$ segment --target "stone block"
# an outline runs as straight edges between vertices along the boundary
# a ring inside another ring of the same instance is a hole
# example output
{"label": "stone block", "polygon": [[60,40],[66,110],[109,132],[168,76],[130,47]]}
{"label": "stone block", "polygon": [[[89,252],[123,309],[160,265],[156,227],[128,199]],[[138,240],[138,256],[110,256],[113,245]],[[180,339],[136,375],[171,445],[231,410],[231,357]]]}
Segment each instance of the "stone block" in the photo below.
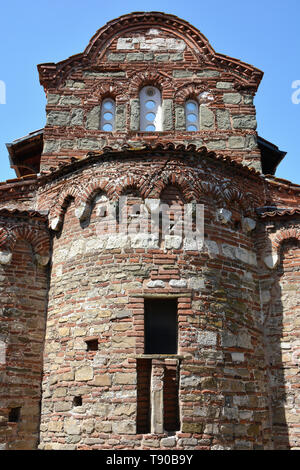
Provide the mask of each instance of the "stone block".
{"label": "stone block", "polygon": [[86,118],[86,129],[95,130],[101,129],[100,128],[100,115],[101,107],[99,106],[95,106],[87,113]]}
{"label": "stone block", "polygon": [[256,129],[257,125],[257,123],[256,119],[254,115],[235,115],[232,117],[233,121],[233,127],[236,129]]}
{"label": "stone block", "polygon": [[116,385],[132,385],[136,384],[136,374],[134,373],[116,373],[114,377],[113,382]]}
{"label": "stone block", "polygon": [[233,105],[240,104],[242,100],[242,96],[238,93],[227,93],[223,95],[223,100],[224,104],[225,104]]}
{"label": "stone block", "polygon": [[75,381],[88,381],[93,379],[93,371],[92,367],[88,366],[83,366],[75,371]]}
{"label": "stone block", "polygon": [[93,386],[110,386],[111,384],[111,375],[107,374],[103,374],[99,375],[96,375],[92,383]]}
{"label": "stone block", "polygon": [[200,105],[199,110],[199,118],[200,130],[205,130],[210,129],[208,130],[214,129],[215,125],[215,116],[213,111],[206,106],[204,105]]}
{"label": "stone block", "polygon": [[231,129],[231,127],[230,114],[228,110],[224,110],[218,109],[216,111],[217,124],[218,128],[224,130]]}

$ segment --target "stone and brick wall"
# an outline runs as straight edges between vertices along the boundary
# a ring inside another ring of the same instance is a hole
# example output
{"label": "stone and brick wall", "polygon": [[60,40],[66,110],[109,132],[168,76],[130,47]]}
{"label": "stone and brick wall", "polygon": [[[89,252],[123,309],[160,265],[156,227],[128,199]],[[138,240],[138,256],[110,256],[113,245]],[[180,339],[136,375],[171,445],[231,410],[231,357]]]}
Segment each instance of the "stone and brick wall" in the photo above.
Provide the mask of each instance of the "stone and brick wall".
{"label": "stone and brick wall", "polygon": [[[173,16],[156,13],[134,13],[108,23],[95,34],[85,51],[58,64],[40,64],[40,79],[47,95],[47,118],[40,174],[0,184],[0,317],[0,444],[2,448],[77,449],[299,449],[299,245],[299,186],[261,174],[253,99],[262,75],[256,68],[216,53],[202,34],[189,24]],[[129,214],[130,233],[122,233],[124,213],[118,202],[125,195],[131,212],[141,205],[155,210],[160,199],[164,204],[177,204],[178,214],[185,203],[191,212],[197,203],[204,205],[204,244],[186,236],[182,241],[175,232],[162,237],[161,230],[154,234],[133,232],[139,224],[139,211]],[[173,354],[145,354],[145,304],[158,299],[171,300],[177,311],[177,352]],[[163,132],[139,132],[139,90],[145,85],[157,86],[162,93]],[[109,96],[116,101],[115,132],[100,131],[101,102]],[[191,98],[199,101],[199,132],[185,131],[184,102]]]}
{"label": "stone and brick wall", "polygon": [[[81,57],[74,61],[70,59],[55,66],[44,64],[39,66],[40,78],[47,95],[47,120],[44,133],[44,148],[41,164],[42,171],[70,161],[74,154],[79,158],[91,150],[98,151],[107,146],[120,149],[123,144],[152,143],[157,141],[178,144],[194,144],[199,147],[204,146],[211,150],[222,151],[222,154],[261,171],[260,152],[257,146],[256,115],[253,99],[262,73],[253,67],[216,54],[203,36],[198,32],[188,30],[187,24],[182,25],[179,19],[166,23],[163,17],[152,18],[146,14],[140,26],[130,23],[120,24],[108,34],[100,30]],[[139,132],[140,126],[139,92],[142,87],[150,84],[159,88],[162,95],[163,127],[162,132],[156,133]],[[100,112],[102,100],[109,97],[116,101],[116,115],[115,132],[100,132]],[[199,132],[189,132],[185,131],[185,101],[191,97],[199,102]]]}
{"label": "stone and brick wall", "polygon": [[49,260],[49,245],[48,232],[44,222],[36,213],[33,217],[23,212],[14,211],[9,214],[0,213],[0,332],[0,397],[0,449],[36,449],[39,439],[40,410],[41,394],[41,383],[43,364],[42,360],[46,322],[46,306],[48,287],[48,272],[46,265]]}

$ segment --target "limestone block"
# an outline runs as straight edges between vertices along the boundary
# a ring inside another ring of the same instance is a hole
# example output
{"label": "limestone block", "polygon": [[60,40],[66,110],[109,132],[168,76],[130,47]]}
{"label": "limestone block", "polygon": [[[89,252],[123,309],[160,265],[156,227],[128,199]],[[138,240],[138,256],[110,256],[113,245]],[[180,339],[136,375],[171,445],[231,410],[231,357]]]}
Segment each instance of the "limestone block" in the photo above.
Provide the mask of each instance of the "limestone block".
{"label": "limestone block", "polygon": [[108,374],[102,374],[100,375],[96,375],[94,378],[92,385],[95,386],[110,386],[111,384],[111,376]]}
{"label": "limestone block", "polygon": [[256,221],[250,218],[247,217],[242,220],[242,225],[243,229],[247,232],[254,230],[256,226]]}
{"label": "limestone block", "polygon": [[183,288],[187,287],[187,281],[183,279],[178,279],[180,280],[174,279],[172,280],[170,280],[169,283],[170,287],[177,288]]}
{"label": "limestone block", "polygon": [[5,265],[6,265],[10,264],[12,257],[12,253],[7,251],[0,251],[0,264]]}
{"label": "limestone block", "polygon": [[96,106],[90,110],[87,114],[86,119],[86,129],[96,130],[100,129],[100,106]]}
{"label": "limestone block", "polygon": [[204,105],[200,105],[199,110],[199,118],[200,130],[213,129],[215,126],[215,117],[214,113],[211,109]]}
{"label": "limestone block", "polygon": [[163,123],[163,131],[168,131],[173,129],[173,100],[169,99],[164,99],[162,103]]}
{"label": "limestone block", "polygon": [[231,211],[228,210],[223,208],[221,208],[217,210],[217,217],[219,221],[223,224],[226,224],[230,222],[232,215]]}
{"label": "limestone block", "polygon": [[75,380],[78,381],[88,381],[93,379],[93,371],[92,367],[88,366],[83,366],[75,371]]}
{"label": "limestone block", "polygon": [[186,124],[185,113],[184,106],[176,105],[175,108],[175,129],[178,130],[185,130]]}
{"label": "limestone block", "polygon": [[217,109],[216,114],[217,120],[217,124],[218,128],[223,130],[230,129],[231,129],[230,114],[228,110],[225,110]]}
{"label": "limestone block", "polygon": [[116,106],[115,125],[115,130],[120,132],[124,131],[122,132],[126,131],[126,105],[123,105],[119,104]]}
{"label": "limestone block", "polygon": [[270,269],[271,269],[275,268],[278,262],[278,257],[277,253],[272,253],[264,258],[264,262],[266,266]]}
{"label": "limestone block", "polygon": [[67,434],[72,435],[79,435],[81,431],[79,422],[75,420],[72,418],[68,419],[65,419],[64,424],[64,430]]}
{"label": "limestone block", "polygon": [[69,112],[63,111],[49,111],[47,114],[47,119],[46,126],[57,126],[64,127],[69,125],[71,117]]}
{"label": "limestone block", "polygon": [[86,203],[82,203],[80,206],[75,208],[75,215],[78,219],[82,221],[86,219],[88,217],[90,210],[90,205]]}
{"label": "limestone block", "polygon": [[113,434],[136,434],[136,425],[134,421],[123,420],[121,421],[114,421],[112,424],[112,430]]}
{"label": "limestone block", "polygon": [[226,104],[237,104],[241,103],[242,97],[239,93],[227,93],[223,95],[223,102]]}
{"label": "limestone block", "polygon": [[36,253],[35,256],[36,261],[38,265],[42,266],[46,266],[49,263],[50,257],[49,255],[41,255]]}
{"label": "limestone block", "polygon": [[73,95],[63,95],[65,96],[61,96],[61,98],[59,102],[60,105],[65,106],[71,106],[80,105],[81,103],[81,98],[78,97]]}
{"label": "limestone block", "polygon": [[217,333],[210,331],[199,331],[197,335],[197,343],[203,346],[215,346],[217,342]]}
{"label": "limestone block", "polygon": [[161,280],[152,280],[147,283],[147,288],[164,288],[165,286],[165,282]]}
{"label": "limestone block", "polygon": [[216,88],[219,89],[229,89],[233,88],[233,83],[231,82],[217,82],[216,84]]}
{"label": "limestone block", "polygon": [[130,102],[130,130],[137,131],[139,130],[140,124],[140,108],[139,99],[131,99]]}
{"label": "limestone block", "polygon": [[245,148],[245,138],[242,136],[230,136],[228,140],[228,147],[231,149],[241,149]]}
{"label": "limestone block", "polygon": [[254,115],[235,115],[232,117],[233,121],[233,127],[236,129],[256,129],[257,125],[257,123],[256,119]]}
{"label": "limestone block", "polygon": [[116,373],[114,377],[114,384],[117,385],[129,385],[136,384],[136,374],[134,373]]}
{"label": "limestone block", "polygon": [[62,221],[63,220],[59,217],[56,217],[52,219],[50,223],[50,228],[55,231],[59,231],[61,227]]}

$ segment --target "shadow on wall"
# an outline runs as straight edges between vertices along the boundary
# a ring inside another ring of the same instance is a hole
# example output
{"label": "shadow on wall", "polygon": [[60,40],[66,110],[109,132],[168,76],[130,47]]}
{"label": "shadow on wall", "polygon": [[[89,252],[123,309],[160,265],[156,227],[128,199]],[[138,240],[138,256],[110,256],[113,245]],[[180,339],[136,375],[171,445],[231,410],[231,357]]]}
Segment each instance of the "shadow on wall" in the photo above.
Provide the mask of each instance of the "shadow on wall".
{"label": "shadow on wall", "polygon": [[[299,330],[300,281],[299,277],[300,265],[300,242],[296,239],[287,239],[281,244],[278,264],[273,274],[274,283],[271,292],[270,308],[265,323],[265,332],[267,348],[267,358],[269,381],[269,400],[272,442],[275,450],[288,450],[300,447],[299,426],[299,414],[295,411],[298,405],[297,392],[299,388],[299,366],[300,358],[299,341],[300,337]],[[298,437],[297,434],[297,424],[298,426]]]}

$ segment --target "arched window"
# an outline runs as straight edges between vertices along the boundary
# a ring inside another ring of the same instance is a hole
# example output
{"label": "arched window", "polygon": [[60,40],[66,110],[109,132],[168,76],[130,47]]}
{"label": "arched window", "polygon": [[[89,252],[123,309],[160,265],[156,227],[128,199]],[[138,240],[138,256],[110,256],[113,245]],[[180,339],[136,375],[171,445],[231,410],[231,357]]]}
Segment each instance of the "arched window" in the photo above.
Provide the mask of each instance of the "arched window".
{"label": "arched window", "polygon": [[197,102],[197,101],[190,99],[186,101],[185,106],[186,127],[186,130],[191,132],[200,130],[199,129],[199,106]]}
{"label": "arched window", "polygon": [[110,132],[114,131],[115,125],[115,102],[112,98],[107,98],[103,100],[101,108],[101,120],[100,127],[101,125],[101,130],[108,132]]}
{"label": "arched window", "polygon": [[162,118],[161,99],[161,95],[160,91],[156,88],[152,86],[145,86],[140,92],[140,130],[149,132],[160,131],[162,130]]}

